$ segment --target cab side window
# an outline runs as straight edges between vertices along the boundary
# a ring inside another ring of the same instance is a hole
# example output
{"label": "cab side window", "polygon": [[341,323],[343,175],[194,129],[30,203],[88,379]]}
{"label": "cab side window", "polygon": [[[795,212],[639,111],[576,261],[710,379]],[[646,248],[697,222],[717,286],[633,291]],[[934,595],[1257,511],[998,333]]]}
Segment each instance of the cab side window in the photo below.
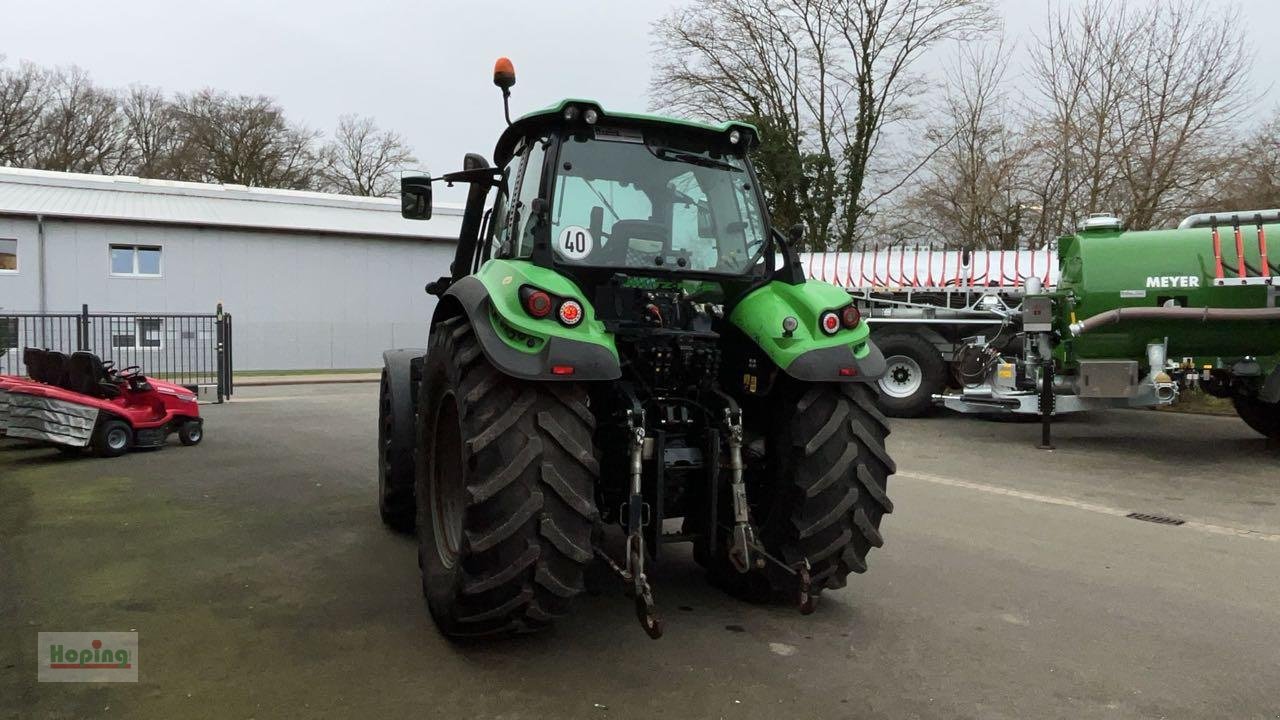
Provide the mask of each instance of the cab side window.
{"label": "cab side window", "polygon": [[524,155],[524,161],[519,172],[520,180],[517,201],[513,207],[512,228],[519,231],[515,244],[515,257],[527,257],[531,255],[534,244],[532,214],[530,210],[533,201],[539,194],[541,187],[541,179],[547,139],[535,139],[529,145]]}
{"label": "cab side window", "polygon": [[516,154],[504,168],[493,206],[490,211],[488,234],[487,242],[488,246],[487,257],[510,257],[510,211],[511,207],[510,196],[521,158]]}

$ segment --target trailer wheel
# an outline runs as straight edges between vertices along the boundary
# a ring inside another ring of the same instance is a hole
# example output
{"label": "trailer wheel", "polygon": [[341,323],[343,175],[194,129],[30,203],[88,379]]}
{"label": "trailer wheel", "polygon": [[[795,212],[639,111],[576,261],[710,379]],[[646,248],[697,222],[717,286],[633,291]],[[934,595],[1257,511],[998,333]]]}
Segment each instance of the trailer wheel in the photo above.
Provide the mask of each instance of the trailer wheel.
{"label": "trailer wheel", "polygon": [[1232,401],[1238,415],[1249,427],[1257,432],[1274,440],[1280,440],[1280,403],[1267,403],[1255,397],[1245,397],[1235,396]]}
{"label": "trailer wheel", "polygon": [[[882,517],[894,509],[887,493],[887,479],[897,469],[885,446],[889,426],[875,404],[874,394],[866,385],[799,383],[783,391],[774,405],[778,413],[773,420],[765,473],[748,481],[753,516],[761,530],[761,540],[771,555],[789,564],[808,562],[813,595],[825,588],[844,588],[849,573],[865,573],[867,556],[871,548],[884,545],[879,529]],[[797,577],[769,562],[762,570],[739,575],[724,559],[711,563],[711,579],[731,592],[752,599],[776,598],[798,589]]]}
{"label": "trailer wheel", "polygon": [[932,396],[944,389],[948,375],[947,365],[936,348],[925,338],[917,334],[897,332],[874,336],[873,340],[885,357],[886,371],[877,384],[879,406],[885,414],[894,417],[917,417],[927,413],[934,408]]}
{"label": "trailer wheel", "polygon": [[466,318],[453,318],[434,327],[421,386],[418,439],[419,458],[416,475],[417,522],[423,589],[431,615],[443,633],[452,638],[483,637],[542,629],[567,612],[571,599],[583,590],[583,571],[593,556],[592,531],[598,516],[593,497],[600,469],[592,438],[595,425],[585,388],[573,383],[523,382],[501,373],[488,362]]}
{"label": "trailer wheel", "polygon": [[117,457],[126,453],[133,446],[134,436],[131,426],[125,421],[114,418],[108,418],[100,422],[93,436],[92,444],[95,452],[98,456],[106,458]]}

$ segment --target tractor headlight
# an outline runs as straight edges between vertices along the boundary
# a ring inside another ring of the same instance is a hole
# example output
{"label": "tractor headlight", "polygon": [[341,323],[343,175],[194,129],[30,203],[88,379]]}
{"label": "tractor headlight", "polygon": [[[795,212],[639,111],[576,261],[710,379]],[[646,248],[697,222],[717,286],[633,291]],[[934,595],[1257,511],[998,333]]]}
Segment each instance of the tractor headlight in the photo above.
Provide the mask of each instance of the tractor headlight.
{"label": "tractor headlight", "polygon": [[732,129],[729,134],[728,137],[730,144],[737,145],[741,140],[741,132],[737,129]]}
{"label": "tractor headlight", "polygon": [[597,111],[593,108],[587,108],[583,114],[583,118],[588,125],[593,125],[598,121],[599,115]]}
{"label": "tractor headlight", "polygon": [[578,117],[579,109],[575,106],[567,106],[563,112],[563,116],[566,121],[572,122]]}

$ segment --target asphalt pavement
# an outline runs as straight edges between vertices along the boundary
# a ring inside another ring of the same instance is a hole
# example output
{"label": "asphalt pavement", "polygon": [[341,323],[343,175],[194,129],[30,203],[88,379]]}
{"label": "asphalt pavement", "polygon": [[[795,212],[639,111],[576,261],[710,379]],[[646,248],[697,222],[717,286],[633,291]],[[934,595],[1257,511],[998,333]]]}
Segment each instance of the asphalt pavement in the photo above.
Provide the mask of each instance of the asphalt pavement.
{"label": "asphalt pavement", "polygon": [[[376,384],[241,388],[232,403],[206,408],[206,441],[111,460],[73,459],[12,440],[0,440],[0,718],[1112,718],[1280,718],[1280,451],[1233,418],[1132,411],[1096,413],[1068,419],[1055,426],[1056,451],[1037,450],[1038,426],[949,416],[894,422],[890,445],[901,471],[889,484],[897,510],[881,526],[887,545],[870,556],[870,571],[824,597],[815,615],[733,601],[708,585],[686,549],[676,546],[652,578],[667,634],[657,642],[644,636],[619,588],[604,581],[552,632],[482,645],[454,645],[437,635],[421,601],[413,540],[383,530],[375,509]],[[36,683],[37,631],[137,630],[140,683],[103,685]]]}

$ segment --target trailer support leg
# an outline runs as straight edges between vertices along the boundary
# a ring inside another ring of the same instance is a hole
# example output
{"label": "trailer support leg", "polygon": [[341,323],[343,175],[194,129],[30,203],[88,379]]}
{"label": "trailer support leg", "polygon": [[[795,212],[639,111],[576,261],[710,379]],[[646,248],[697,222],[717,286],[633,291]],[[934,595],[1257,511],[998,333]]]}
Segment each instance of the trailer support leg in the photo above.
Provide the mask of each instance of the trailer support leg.
{"label": "trailer support leg", "polygon": [[1051,437],[1051,425],[1054,406],[1053,384],[1054,380],[1054,367],[1052,359],[1047,359],[1042,366],[1039,406],[1041,421],[1041,441],[1038,447],[1043,450],[1054,450]]}

